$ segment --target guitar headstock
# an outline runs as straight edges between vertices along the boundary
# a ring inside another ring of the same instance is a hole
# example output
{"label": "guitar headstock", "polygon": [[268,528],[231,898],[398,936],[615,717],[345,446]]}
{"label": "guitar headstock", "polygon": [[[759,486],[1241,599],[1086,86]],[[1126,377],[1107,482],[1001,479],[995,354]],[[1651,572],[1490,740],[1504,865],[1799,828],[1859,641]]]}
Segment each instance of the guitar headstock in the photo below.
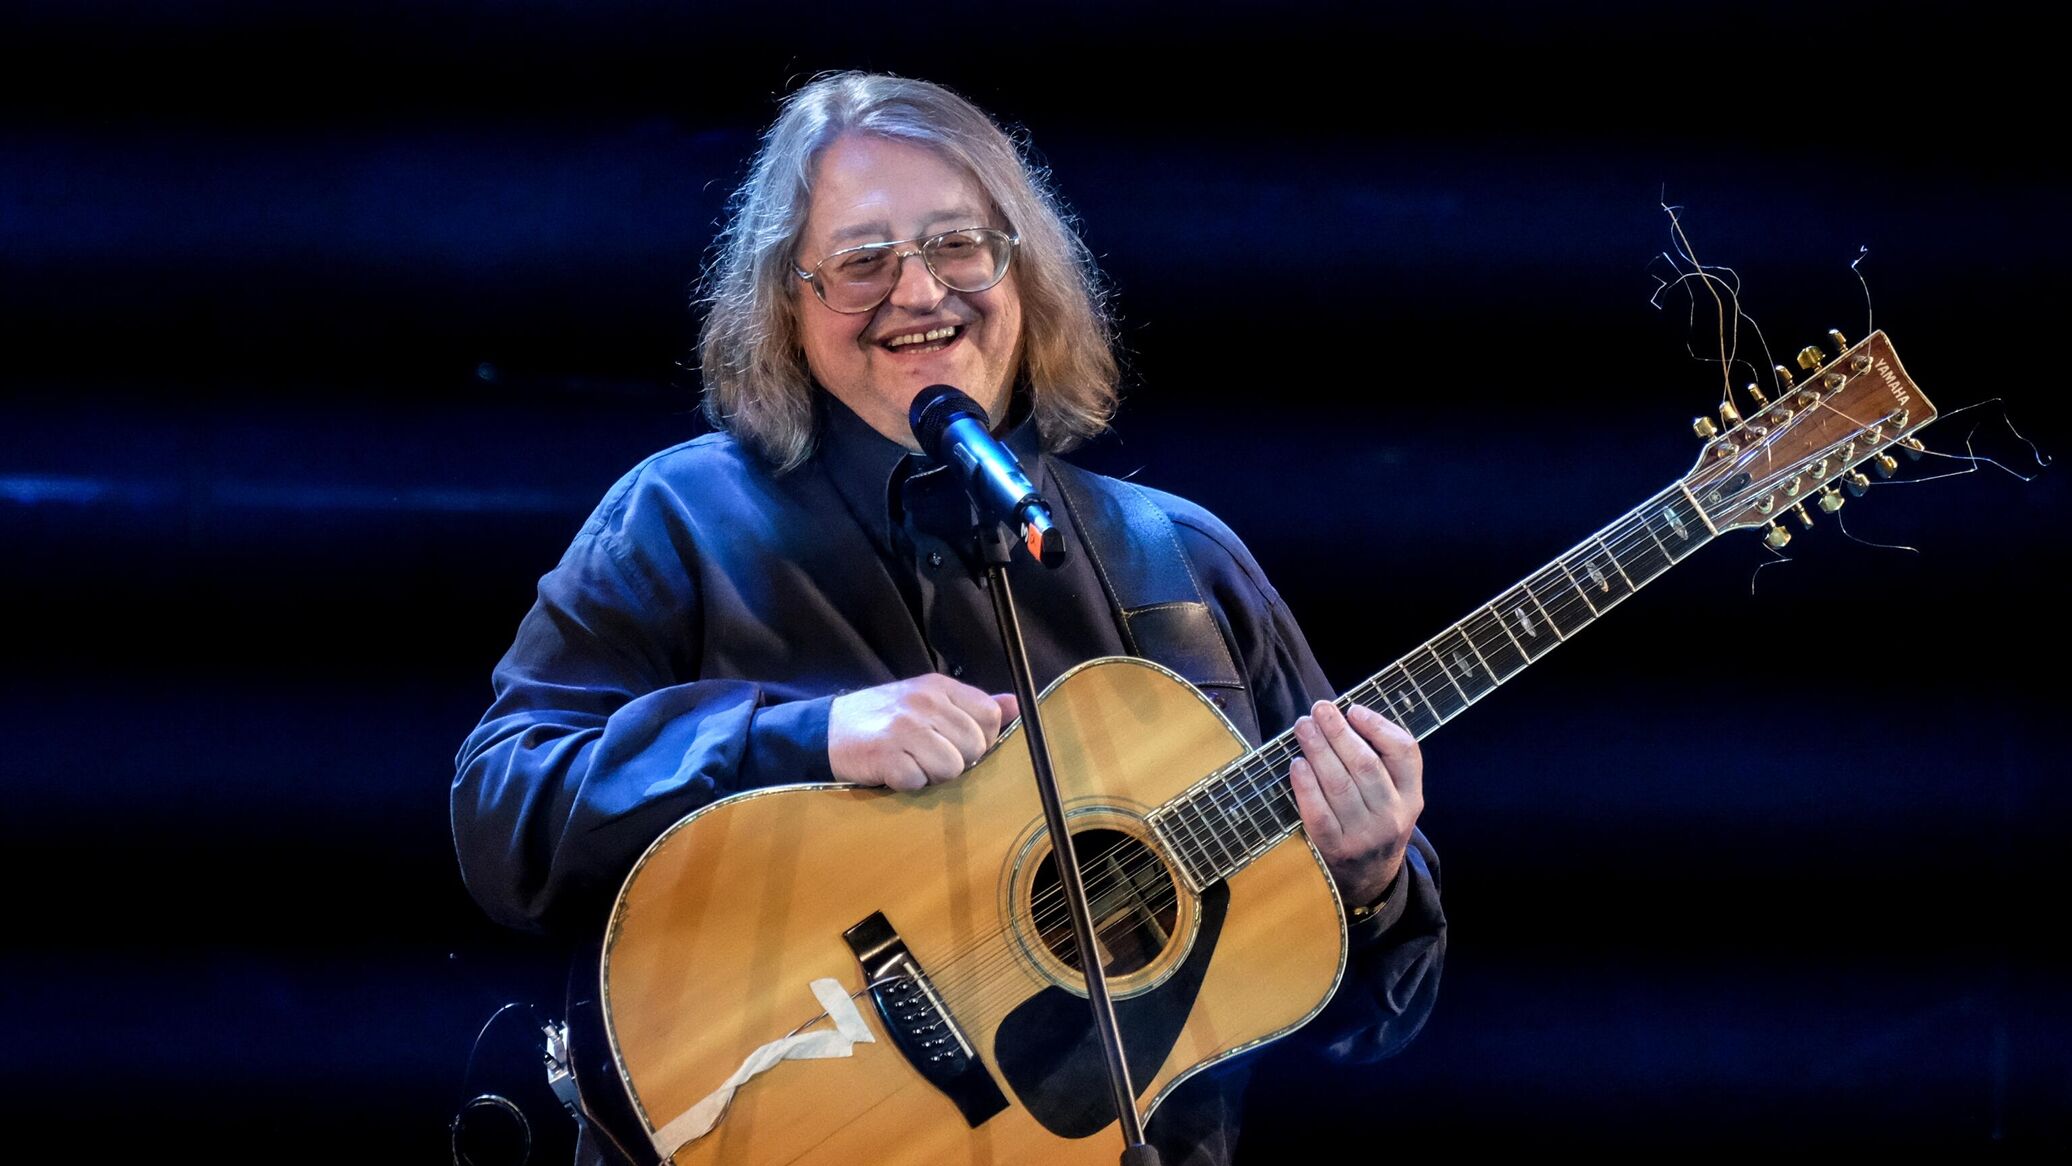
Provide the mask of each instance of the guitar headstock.
{"label": "guitar headstock", "polygon": [[[1818,349],[1806,349],[1799,362],[1812,370],[1757,412],[1710,439],[1683,484],[1716,531],[1769,526],[1771,546],[1780,548],[1790,535],[1774,521],[1795,510],[1808,526],[1812,522],[1802,507],[1810,500],[1831,513],[1844,503],[1838,486],[1859,495],[1869,482],[1867,470],[1888,477],[1897,464],[1888,451],[1896,445],[1919,452],[1913,434],[1935,418],[1936,411],[1903,369],[1886,335],[1880,330],[1823,363]],[[1700,433],[1711,430],[1710,420],[1700,419]]]}

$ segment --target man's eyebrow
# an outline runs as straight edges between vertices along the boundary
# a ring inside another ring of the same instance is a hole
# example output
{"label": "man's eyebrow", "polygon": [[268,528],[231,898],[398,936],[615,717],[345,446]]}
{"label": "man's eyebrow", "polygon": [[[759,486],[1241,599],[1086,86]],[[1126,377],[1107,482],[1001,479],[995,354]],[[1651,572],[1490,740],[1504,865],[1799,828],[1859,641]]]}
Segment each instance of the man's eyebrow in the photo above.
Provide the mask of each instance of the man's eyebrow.
{"label": "man's eyebrow", "polygon": [[[888,241],[893,237],[888,223],[877,221],[851,225],[832,231],[829,242],[838,246],[853,242],[877,242]],[[948,223],[956,224],[946,229],[983,224],[984,216],[971,207],[960,207],[933,212],[925,221],[933,227]]]}

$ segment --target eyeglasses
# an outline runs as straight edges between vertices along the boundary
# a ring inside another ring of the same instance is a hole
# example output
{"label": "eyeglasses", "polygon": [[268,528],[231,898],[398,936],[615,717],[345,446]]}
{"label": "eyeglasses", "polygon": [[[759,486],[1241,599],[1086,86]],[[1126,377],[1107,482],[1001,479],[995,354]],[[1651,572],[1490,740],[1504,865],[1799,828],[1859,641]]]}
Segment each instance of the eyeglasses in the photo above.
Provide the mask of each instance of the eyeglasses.
{"label": "eyeglasses", "polygon": [[1004,278],[1020,238],[998,229],[975,227],[949,231],[923,238],[861,245],[831,253],[810,271],[794,266],[794,274],[810,283],[823,304],[840,313],[857,314],[872,311],[888,298],[898,283],[905,258],[918,255],[933,278],[954,292],[975,293],[990,289]]}

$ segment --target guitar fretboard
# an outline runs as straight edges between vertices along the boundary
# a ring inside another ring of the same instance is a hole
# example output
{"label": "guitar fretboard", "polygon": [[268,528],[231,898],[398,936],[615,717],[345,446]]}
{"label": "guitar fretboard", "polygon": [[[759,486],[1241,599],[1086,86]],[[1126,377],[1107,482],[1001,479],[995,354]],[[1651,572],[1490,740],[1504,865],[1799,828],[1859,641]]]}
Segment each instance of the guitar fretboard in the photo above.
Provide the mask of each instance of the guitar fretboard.
{"label": "guitar fretboard", "polygon": [[[1337,699],[1342,710],[1356,703],[1384,714],[1421,740],[1711,539],[1715,533],[1680,482],[1664,490]],[[1301,753],[1291,728],[1146,816],[1197,892],[1233,874],[1299,827],[1300,818],[1287,778],[1290,762]]]}

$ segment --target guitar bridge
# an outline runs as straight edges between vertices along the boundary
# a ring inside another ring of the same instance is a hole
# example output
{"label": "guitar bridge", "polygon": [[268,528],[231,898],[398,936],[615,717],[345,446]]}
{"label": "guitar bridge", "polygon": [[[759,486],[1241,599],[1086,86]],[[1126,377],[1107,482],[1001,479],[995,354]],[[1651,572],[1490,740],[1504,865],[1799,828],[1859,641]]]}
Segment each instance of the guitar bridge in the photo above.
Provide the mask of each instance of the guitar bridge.
{"label": "guitar bridge", "polygon": [[918,963],[882,912],[875,912],[843,933],[862,967],[872,1001],[893,1042],[921,1076],[951,1099],[973,1129],[1008,1106],[1007,1100],[958,1026]]}

